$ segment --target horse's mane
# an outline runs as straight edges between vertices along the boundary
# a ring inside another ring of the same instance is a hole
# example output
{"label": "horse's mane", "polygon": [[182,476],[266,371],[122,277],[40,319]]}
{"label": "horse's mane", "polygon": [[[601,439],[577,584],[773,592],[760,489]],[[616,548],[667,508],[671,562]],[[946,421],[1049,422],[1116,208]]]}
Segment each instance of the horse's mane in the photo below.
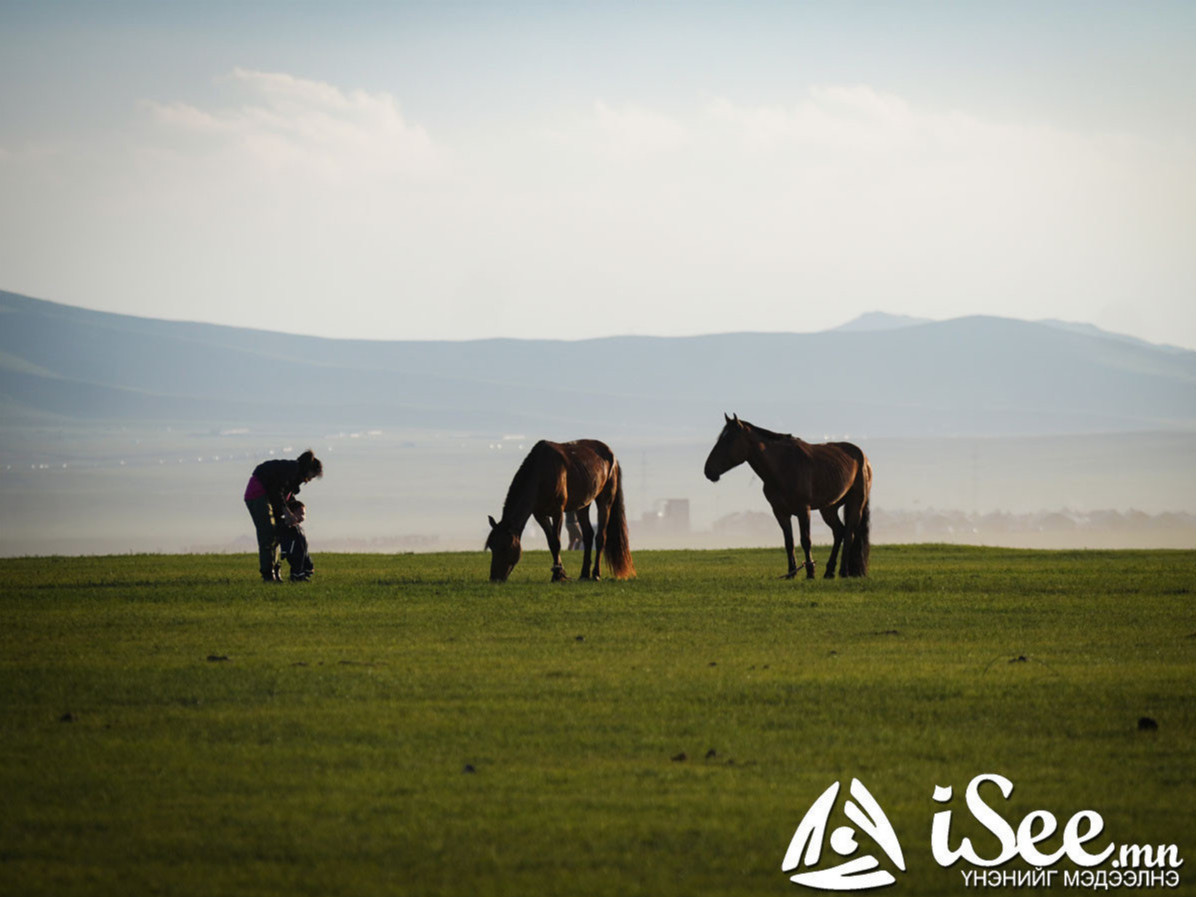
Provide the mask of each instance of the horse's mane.
{"label": "horse's mane", "polygon": [[513,511],[523,492],[527,490],[529,481],[535,482],[533,478],[540,454],[539,450],[544,444],[543,440],[536,444],[524,459],[512,480],[503,506],[502,517],[504,521],[508,520],[509,511]]}
{"label": "horse's mane", "polygon": [[741,421],[755,432],[767,439],[771,440],[786,439],[793,439],[792,434],[788,434],[778,433],[759,426],[746,421]]}

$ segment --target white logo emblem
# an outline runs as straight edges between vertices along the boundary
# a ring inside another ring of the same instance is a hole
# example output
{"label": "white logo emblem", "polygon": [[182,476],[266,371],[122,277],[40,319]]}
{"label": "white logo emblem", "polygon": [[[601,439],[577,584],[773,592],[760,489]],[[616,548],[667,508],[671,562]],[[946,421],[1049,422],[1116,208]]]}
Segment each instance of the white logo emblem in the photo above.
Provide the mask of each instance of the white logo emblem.
{"label": "white logo emblem", "polygon": [[[831,868],[800,872],[789,877],[793,883],[817,889],[845,891],[884,887],[897,881],[890,872],[877,868],[880,864],[875,856],[868,854],[849,860],[859,849],[856,837],[858,831],[870,836],[900,871],[906,870],[900,845],[892,827],[880,806],[861,782],[853,777],[849,790],[852,800],[844,800],[844,814],[856,827],[845,825],[836,828],[831,834],[829,842],[832,850],[846,861]],[[812,804],[796,830],[782,863],[782,871],[788,873],[803,867],[810,869],[818,863],[832,810],[839,792],[840,782],[835,782]]]}

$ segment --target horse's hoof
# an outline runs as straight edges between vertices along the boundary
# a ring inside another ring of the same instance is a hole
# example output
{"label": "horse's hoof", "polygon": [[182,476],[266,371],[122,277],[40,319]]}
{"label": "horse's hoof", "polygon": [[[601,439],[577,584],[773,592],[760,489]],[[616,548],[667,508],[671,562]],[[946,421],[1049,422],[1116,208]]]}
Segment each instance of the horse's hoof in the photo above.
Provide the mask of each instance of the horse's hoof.
{"label": "horse's hoof", "polygon": [[825,572],[824,579],[835,579],[836,575],[833,570],[829,570]]}

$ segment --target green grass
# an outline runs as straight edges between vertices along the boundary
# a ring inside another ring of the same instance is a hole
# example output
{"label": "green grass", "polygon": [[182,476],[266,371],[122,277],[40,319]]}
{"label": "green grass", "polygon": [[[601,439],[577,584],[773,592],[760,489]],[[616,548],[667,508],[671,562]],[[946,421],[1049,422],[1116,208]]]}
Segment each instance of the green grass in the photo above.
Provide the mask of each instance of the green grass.
{"label": "green grass", "polygon": [[[934,785],[956,787],[954,838],[971,831],[980,851],[994,853],[994,840],[964,821],[963,790],[974,775],[997,771],[1016,784],[1001,813],[1014,824],[1032,809],[1051,810],[1063,824],[1077,810],[1095,809],[1106,822],[1105,841],[1182,846],[1181,893],[1194,893],[1194,552],[1037,552],[933,546],[876,547],[871,578],[863,581],[784,581],[782,551],[638,552],[636,581],[550,584],[547,555],[529,552],[505,586],[487,583],[488,555],[318,555],[318,581],[304,585],[263,585],[249,556],[139,556],[0,560],[0,894],[266,894],[757,895],[801,893],[780,871],[781,858],[808,805],[833,781],[859,777],[884,807],[904,847],[908,871],[888,893],[961,894],[960,866],[941,870],[929,856]],[[1157,731],[1138,730],[1143,716],[1157,720]]]}

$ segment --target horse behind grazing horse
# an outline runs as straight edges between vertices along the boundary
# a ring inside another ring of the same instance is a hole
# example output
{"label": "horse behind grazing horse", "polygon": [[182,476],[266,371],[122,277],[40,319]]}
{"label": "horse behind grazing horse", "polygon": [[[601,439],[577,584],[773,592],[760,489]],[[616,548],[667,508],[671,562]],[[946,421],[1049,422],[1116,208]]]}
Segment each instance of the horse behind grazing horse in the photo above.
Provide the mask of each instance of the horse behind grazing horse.
{"label": "horse behind grazing horse", "polygon": [[[811,444],[789,435],[775,433],[725,414],[725,425],[709,455],[703,472],[714,483],[723,473],[746,461],[763,482],[763,490],[783,533],[789,568],[787,579],[797,575],[791,516],[798,516],[807,579],[814,578],[815,566],[811,555],[810,510],[818,510],[834,534],[834,542],[824,577],[834,578],[837,555],[843,550],[839,576],[866,576],[869,552],[869,496],[872,478],[872,468],[861,448],[846,442]],[[844,523],[838,519],[837,508],[844,506]]]}
{"label": "horse behind grazing horse", "polygon": [[[500,522],[488,517],[492,529],[484,546],[492,551],[490,579],[497,582],[505,582],[522,555],[520,538],[529,516],[534,517],[544,531],[552,554],[553,582],[567,579],[560,557],[560,534],[563,517],[567,511],[574,511],[582,531],[584,554],[580,579],[600,580],[600,556],[605,556],[613,576],[618,579],[635,576],[629,545],[620,467],[609,447],[596,439],[554,444],[543,440],[534,445],[510,484]],[[597,509],[597,529],[590,524],[589,507],[593,502]],[[594,551],[594,563],[591,569],[592,542]]]}

